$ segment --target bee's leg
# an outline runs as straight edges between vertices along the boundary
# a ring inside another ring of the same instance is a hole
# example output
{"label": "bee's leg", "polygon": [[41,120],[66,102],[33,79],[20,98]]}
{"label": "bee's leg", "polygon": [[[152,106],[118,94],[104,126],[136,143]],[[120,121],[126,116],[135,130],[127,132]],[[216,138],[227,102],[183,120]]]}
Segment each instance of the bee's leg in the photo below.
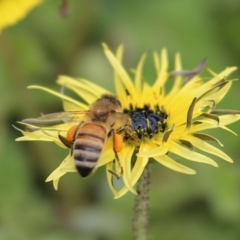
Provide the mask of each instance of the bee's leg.
{"label": "bee's leg", "polygon": [[68,140],[68,139],[59,134],[58,137],[63,144],[68,148],[71,148],[73,143],[69,141]]}
{"label": "bee's leg", "polygon": [[71,148],[72,148],[73,143],[75,139],[75,135],[78,127],[78,125],[75,125],[73,126],[68,130],[67,135],[68,136],[64,137],[63,136],[59,134],[58,136],[60,140],[66,147]]}
{"label": "bee's leg", "polygon": [[111,133],[113,140],[113,149],[115,156],[115,158],[120,168],[120,175],[119,175],[116,173],[110,170],[109,172],[111,173],[118,178],[120,178],[120,177],[123,173],[123,168],[122,168],[118,154],[118,152],[120,152],[123,148],[123,140],[121,135],[116,133],[117,132],[113,129],[112,128]]}
{"label": "bee's leg", "polygon": [[118,179],[120,178],[120,175],[119,175],[115,172],[111,170],[108,170],[110,173]]}
{"label": "bee's leg", "polygon": [[130,126],[126,126],[125,125],[124,130],[131,139],[136,141],[139,142],[140,140],[134,133],[132,129],[133,128],[128,127]]}

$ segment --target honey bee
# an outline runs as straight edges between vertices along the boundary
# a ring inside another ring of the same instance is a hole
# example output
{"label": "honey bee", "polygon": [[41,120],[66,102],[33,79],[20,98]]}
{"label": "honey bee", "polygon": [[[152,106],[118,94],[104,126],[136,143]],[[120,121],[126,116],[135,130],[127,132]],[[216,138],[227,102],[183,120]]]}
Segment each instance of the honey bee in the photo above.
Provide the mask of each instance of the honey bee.
{"label": "honey bee", "polygon": [[88,111],[64,112],[48,114],[35,119],[26,119],[21,122],[35,125],[36,126],[46,126],[60,124],[66,122],[76,122],[77,124],[72,126],[68,131],[66,136],[58,135],[61,142],[67,147],[71,149],[71,154],[74,160],[76,169],[83,178],[89,176],[94,170],[101,155],[105,143],[108,138],[111,137],[113,141],[113,149],[115,156],[115,158],[119,165],[122,173],[122,168],[117,154],[123,149],[123,138],[126,136],[132,138],[134,138],[131,119],[129,114],[123,113],[122,107],[120,101],[114,96],[105,94],[94,102],[90,107]]}

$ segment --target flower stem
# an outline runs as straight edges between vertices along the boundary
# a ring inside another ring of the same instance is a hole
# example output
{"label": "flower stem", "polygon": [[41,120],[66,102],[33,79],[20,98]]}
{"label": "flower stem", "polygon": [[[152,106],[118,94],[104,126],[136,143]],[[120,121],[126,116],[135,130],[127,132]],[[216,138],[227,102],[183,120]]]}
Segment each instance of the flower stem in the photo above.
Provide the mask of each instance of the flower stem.
{"label": "flower stem", "polygon": [[149,209],[149,195],[150,177],[150,173],[149,164],[145,169],[139,181],[138,180],[137,190],[138,194],[135,199],[134,214],[132,227],[133,229],[133,239],[136,240],[146,240],[148,237],[148,225],[149,215],[148,217]]}

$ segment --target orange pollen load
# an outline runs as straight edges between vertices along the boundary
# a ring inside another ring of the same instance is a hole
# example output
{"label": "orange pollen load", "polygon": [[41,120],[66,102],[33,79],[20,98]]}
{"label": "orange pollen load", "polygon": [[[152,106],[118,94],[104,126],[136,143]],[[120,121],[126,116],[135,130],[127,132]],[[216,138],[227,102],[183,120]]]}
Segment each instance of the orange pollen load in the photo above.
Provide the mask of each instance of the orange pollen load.
{"label": "orange pollen load", "polygon": [[113,141],[114,139],[114,151],[116,152],[120,152],[123,148],[124,145],[122,136],[120,134],[116,134],[112,137],[114,137]]}
{"label": "orange pollen load", "polygon": [[75,125],[73,126],[68,130],[66,138],[68,142],[69,142],[73,143],[75,134],[77,130],[78,126],[79,125]]}

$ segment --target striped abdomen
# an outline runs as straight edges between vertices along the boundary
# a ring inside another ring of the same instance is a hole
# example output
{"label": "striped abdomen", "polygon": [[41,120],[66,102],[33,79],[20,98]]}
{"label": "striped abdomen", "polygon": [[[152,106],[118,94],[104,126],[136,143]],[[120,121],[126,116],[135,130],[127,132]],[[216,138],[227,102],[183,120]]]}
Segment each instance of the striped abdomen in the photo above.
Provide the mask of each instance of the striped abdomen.
{"label": "striped abdomen", "polygon": [[106,130],[103,126],[90,123],[87,123],[80,128],[76,134],[74,143],[72,148],[72,152],[73,158],[75,162],[75,165],[79,173],[82,177],[87,177],[92,171],[95,167],[99,158],[104,145],[105,140],[106,136]]}

